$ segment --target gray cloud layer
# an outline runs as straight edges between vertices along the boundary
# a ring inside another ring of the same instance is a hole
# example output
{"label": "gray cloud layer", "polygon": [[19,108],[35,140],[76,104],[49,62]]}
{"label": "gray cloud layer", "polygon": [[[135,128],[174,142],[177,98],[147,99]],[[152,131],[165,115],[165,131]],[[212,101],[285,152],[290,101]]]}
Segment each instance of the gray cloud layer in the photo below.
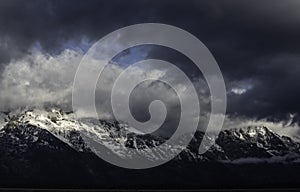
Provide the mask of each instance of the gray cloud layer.
{"label": "gray cloud layer", "polygon": [[[292,122],[299,122],[300,96],[299,84],[300,80],[300,20],[300,2],[291,0],[284,1],[276,0],[269,0],[265,1],[253,0],[240,1],[236,0],[222,1],[122,1],[96,1],[92,0],[84,1],[27,1],[5,0],[0,2],[0,70],[2,74],[1,83],[1,107],[18,106],[24,103],[55,102],[64,103],[70,94],[69,86],[81,56],[89,47],[92,43],[106,34],[121,27],[142,22],[162,22],[180,27],[192,33],[205,43],[217,60],[225,77],[228,91],[228,116],[233,117],[240,117],[254,119],[264,119],[280,122],[290,120],[290,114],[294,114]],[[142,51],[147,53],[143,58],[150,57],[161,58],[174,62],[192,77],[200,75],[188,60],[174,52],[153,47]],[[130,49],[119,62],[129,63],[137,58],[140,53]],[[74,50],[76,46],[76,51],[70,52],[72,58],[64,51],[68,48]],[[130,61],[125,60],[127,54],[131,57]],[[78,54],[78,58],[74,59],[72,54]],[[33,51],[37,46],[39,51]]]}

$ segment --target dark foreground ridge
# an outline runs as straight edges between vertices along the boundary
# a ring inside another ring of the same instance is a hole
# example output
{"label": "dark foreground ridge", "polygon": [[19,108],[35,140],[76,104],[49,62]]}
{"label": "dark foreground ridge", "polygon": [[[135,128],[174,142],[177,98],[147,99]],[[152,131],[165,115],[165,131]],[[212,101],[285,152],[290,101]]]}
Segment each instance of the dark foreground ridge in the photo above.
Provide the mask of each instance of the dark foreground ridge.
{"label": "dark foreground ridge", "polygon": [[[287,137],[278,135],[265,127],[247,127],[222,131],[217,138],[213,133],[206,140],[216,139],[216,143],[203,156],[197,153],[198,147],[203,138],[203,132],[197,132],[187,149],[171,161],[161,166],[144,170],[130,170],[117,167],[106,162],[94,154],[92,149],[85,143],[81,136],[81,132],[91,128],[98,130],[94,138],[99,138],[108,150],[120,156],[125,155],[122,151],[129,147],[141,150],[146,147],[151,148],[164,142],[163,138],[150,135],[140,135],[130,128],[117,122],[98,121],[86,119],[81,122],[75,121],[70,114],[66,114],[59,110],[52,109],[49,111],[29,110],[3,115],[2,127],[0,131],[0,187],[61,188],[145,188],[175,188],[229,188],[300,187],[299,179],[300,169],[300,144]],[[163,158],[169,154],[153,150],[153,155],[148,158]],[[110,139],[119,140],[119,145],[112,146],[108,145]]]}

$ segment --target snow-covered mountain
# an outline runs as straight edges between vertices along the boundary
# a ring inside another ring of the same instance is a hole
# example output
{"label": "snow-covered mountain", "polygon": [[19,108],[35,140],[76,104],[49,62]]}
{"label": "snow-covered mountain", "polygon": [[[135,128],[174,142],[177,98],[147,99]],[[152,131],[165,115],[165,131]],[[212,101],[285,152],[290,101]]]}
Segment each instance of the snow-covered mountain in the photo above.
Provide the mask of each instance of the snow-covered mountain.
{"label": "snow-covered mountain", "polygon": [[[46,110],[36,109],[28,110],[25,109],[13,112],[1,114],[1,124],[0,139],[2,143],[9,136],[11,141],[16,141],[22,137],[26,138],[26,143],[34,143],[38,141],[44,145],[50,145],[44,135],[39,135],[45,130],[78,152],[96,152],[96,149],[83,139],[83,135],[87,136],[94,141],[105,147],[110,152],[122,158],[133,156],[132,151],[128,152],[128,148],[138,149],[135,152],[142,156],[146,156],[150,160],[165,159],[174,154],[172,148],[184,149],[175,159],[177,160],[200,162],[212,161],[231,162],[241,162],[260,161],[287,161],[298,162],[300,151],[300,144],[285,136],[280,136],[265,127],[248,127],[231,129],[222,131],[218,136],[212,133],[207,138],[203,138],[204,134],[201,132],[197,132],[187,148],[179,145],[172,145],[171,148],[159,149],[153,148],[165,142],[165,138],[160,137],[148,134],[142,135],[135,129],[127,126],[116,121],[110,121],[90,119],[86,119],[76,120],[73,113],[66,113],[59,109],[53,108]],[[215,140],[215,144],[203,155],[198,155],[198,147],[203,139],[210,141]],[[14,147],[21,148],[25,146],[23,144]],[[146,153],[142,149],[147,149],[151,153]],[[48,146],[52,148],[57,146]],[[180,139],[185,139],[184,136]]]}
{"label": "snow-covered mountain", "polygon": [[[24,109],[12,112],[0,113],[0,187],[49,187],[59,188],[63,187],[98,188],[149,188],[165,186],[169,188],[189,187],[216,187],[216,182],[219,186],[234,187],[265,186],[284,186],[292,184],[298,186],[298,176],[300,172],[299,144],[288,137],[280,136],[265,127],[246,127],[222,131],[218,136],[212,132],[204,139],[204,132],[197,132],[186,149],[179,145],[173,145],[169,148],[157,150],[153,147],[165,142],[165,138],[148,134],[143,135],[133,128],[115,121],[88,119],[75,120],[73,113],[66,113],[59,109],[51,108],[46,110],[36,109]],[[106,162],[97,156],[95,149],[82,136],[87,136],[93,141],[104,147],[106,152],[124,158],[130,158],[133,154],[128,152],[128,148],[135,149],[135,153],[151,160],[168,158],[168,156],[173,154],[172,148],[184,149],[176,158],[161,166],[143,170],[130,170],[117,167]],[[198,154],[199,145],[203,139],[207,142],[215,141],[214,145],[203,155]],[[186,134],[179,139],[186,139]],[[146,148],[151,153],[144,153]]]}

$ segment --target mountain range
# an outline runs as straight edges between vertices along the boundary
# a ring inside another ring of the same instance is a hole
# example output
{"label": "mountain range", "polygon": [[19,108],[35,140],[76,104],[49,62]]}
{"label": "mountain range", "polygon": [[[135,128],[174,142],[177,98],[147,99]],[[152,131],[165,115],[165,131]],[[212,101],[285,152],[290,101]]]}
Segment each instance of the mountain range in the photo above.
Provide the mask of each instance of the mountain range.
{"label": "mountain range", "polygon": [[[56,108],[46,109],[24,109],[11,112],[2,112],[0,116],[0,186],[5,187],[96,188],[174,188],[182,187],[189,188],[209,187],[208,188],[228,187],[232,188],[247,187],[298,187],[297,176],[300,171],[300,144],[287,136],[280,136],[264,126],[252,126],[223,130],[219,134],[211,133],[205,138],[203,132],[197,131],[188,146],[173,145],[172,148],[178,148],[183,149],[181,153],[168,163],[154,168],[143,170],[131,170],[114,166],[98,157],[95,148],[87,140],[83,139],[83,135],[88,135],[92,142],[96,142],[103,146],[105,152],[123,158],[130,158],[129,148],[134,149],[137,155],[145,156],[151,161],[158,159],[167,159],[174,151],[168,148],[159,150],[155,147],[165,142],[167,138],[149,134],[143,134],[128,125],[116,121],[100,120],[88,118],[77,120],[73,113]],[[203,154],[198,154],[198,149],[202,140],[215,143]],[[145,153],[143,149],[147,149],[151,153]],[[186,139],[183,135],[181,139]]]}

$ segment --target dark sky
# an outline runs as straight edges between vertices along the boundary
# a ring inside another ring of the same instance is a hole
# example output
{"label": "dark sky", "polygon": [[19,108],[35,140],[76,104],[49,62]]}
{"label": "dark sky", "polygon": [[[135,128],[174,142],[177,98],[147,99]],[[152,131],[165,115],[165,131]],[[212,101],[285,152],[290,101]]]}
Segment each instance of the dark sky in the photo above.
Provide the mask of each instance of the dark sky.
{"label": "dark sky", "polygon": [[58,54],[68,46],[74,47],[78,46],[85,51],[88,47],[82,45],[83,38],[89,42],[93,42],[114,30],[133,24],[149,22],[165,23],[179,27],[191,33],[201,40],[210,50],[219,64],[225,78],[228,94],[227,114],[233,116],[243,116],[253,118],[267,118],[273,121],[286,120],[292,112],[295,116],[294,121],[299,123],[300,101],[300,11],[300,2],[295,0],[269,0],[263,1],[259,0],[193,1],[188,0],[176,1],[162,1],[146,0],[118,1],[114,0],[102,1],[84,0],[86,1],[68,0],[47,1],[33,0],[26,1],[20,0],[1,0],[0,5],[0,71],[2,72],[9,63],[22,58],[29,54],[31,47],[39,45],[43,52],[53,55]]}

